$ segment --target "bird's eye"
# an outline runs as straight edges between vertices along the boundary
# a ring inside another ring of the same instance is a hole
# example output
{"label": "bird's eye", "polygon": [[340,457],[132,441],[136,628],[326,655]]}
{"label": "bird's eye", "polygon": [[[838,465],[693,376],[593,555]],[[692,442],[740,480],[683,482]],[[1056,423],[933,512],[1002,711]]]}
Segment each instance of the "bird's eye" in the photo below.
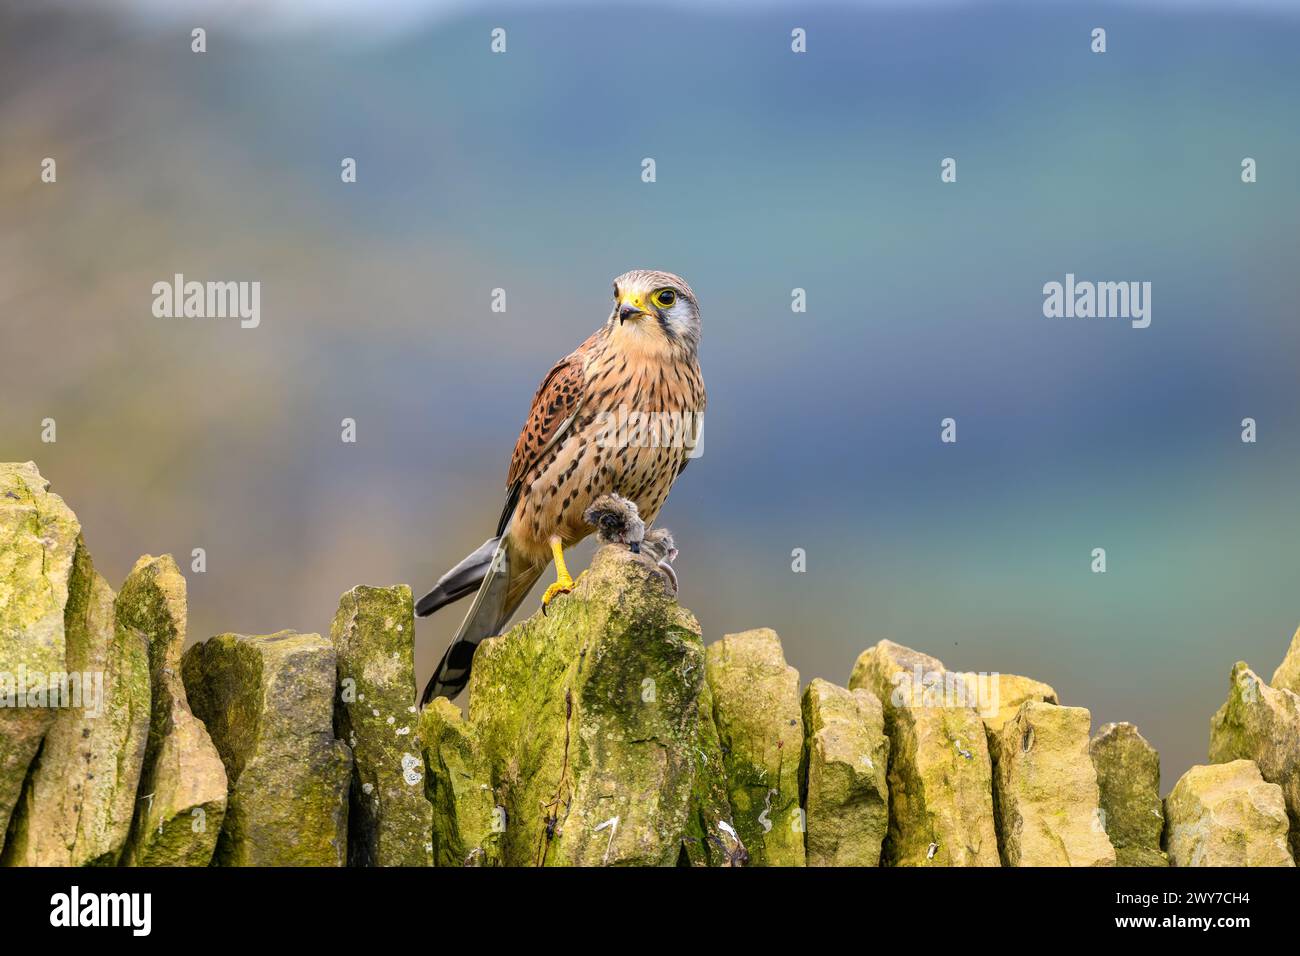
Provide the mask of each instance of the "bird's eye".
{"label": "bird's eye", "polygon": [[675,304],[676,298],[676,294],[674,290],[670,289],[663,289],[658,291],[652,296],[652,300],[657,307],[664,308],[670,308]]}

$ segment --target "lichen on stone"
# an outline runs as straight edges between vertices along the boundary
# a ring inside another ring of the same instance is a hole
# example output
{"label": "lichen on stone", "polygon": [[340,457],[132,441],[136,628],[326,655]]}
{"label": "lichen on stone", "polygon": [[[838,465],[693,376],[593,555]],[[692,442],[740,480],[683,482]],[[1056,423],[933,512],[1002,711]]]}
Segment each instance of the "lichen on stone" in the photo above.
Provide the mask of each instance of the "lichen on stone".
{"label": "lichen on stone", "polygon": [[891,796],[889,829],[882,853],[887,866],[999,866],[1000,858],[993,822],[992,767],[984,722],[968,701],[965,675],[947,672],[941,660],[884,639],[862,653],[855,664],[849,687],[869,689],[882,703],[890,748],[889,787]]}
{"label": "lichen on stone", "polygon": [[226,773],[204,725],[191,711],[181,676],[181,651],[186,637],[187,613],[185,581],[170,554],[155,558],[147,554],[138,560],[115,601],[116,626],[144,641],[148,646],[151,695],[151,718],[131,832],[122,862],[133,866],[206,866],[211,860],[226,809]]}
{"label": "lichen on stone", "polygon": [[[65,610],[81,525],[60,497],[48,491],[49,485],[32,462],[0,464],[0,694],[6,706],[0,708],[0,850],[4,849],[7,827],[32,763],[56,715],[47,698],[49,676],[65,670]],[[18,701],[17,694],[24,693],[26,699]]]}
{"label": "lichen on stone", "polygon": [[284,631],[269,635],[222,634],[189,648],[184,655],[183,676],[195,713],[206,723],[229,778],[229,801],[213,861],[225,866],[343,866],[347,859],[347,815],[352,752],[333,735],[333,704],[336,668],[334,645],[319,635]]}
{"label": "lichen on stone", "polygon": [[81,705],[62,707],[46,734],[37,764],[33,766],[3,859],[8,865],[112,865],[118,861],[130,830],[150,722],[150,685],[148,647],[143,634],[115,625],[115,593],[95,569],[84,543],[78,539],[65,614],[68,677],[81,683]]}
{"label": "lichen on stone", "polygon": [[1028,699],[998,733],[993,747],[995,811],[1002,860],[1005,866],[1115,866],[1116,856],[1105,831],[1096,772],[1089,751],[1090,712],[1083,708],[1061,706]]}
{"label": "lichen on stone", "polygon": [[1103,725],[1089,743],[1089,750],[1097,775],[1103,821],[1107,835],[1116,853],[1116,865],[1129,867],[1168,866],[1168,861],[1160,847],[1164,824],[1163,805],[1160,795],[1160,765],[1158,753],[1131,723],[1122,722]]}
{"label": "lichen on stone", "polygon": [[889,739],[884,732],[883,708],[878,698],[864,687],[850,691],[816,677],[804,692],[802,704],[806,741],[801,776],[807,832],[806,839],[807,864],[814,866],[879,866],[882,844],[888,830],[888,784]]}
{"label": "lichen on stone", "polygon": [[1264,780],[1255,764],[1249,760],[1234,760],[1229,762],[1191,768],[1180,779],[1165,800],[1166,833],[1165,846],[1171,866],[1250,866],[1291,867],[1295,864],[1287,844],[1288,817],[1281,788]]}
{"label": "lichen on stone", "polygon": [[334,712],[334,735],[348,744],[353,752],[353,773],[350,791],[348,864],[366,866],[431,866],[432,808],[426,796],[425,763],[416,740],[417,709],[413,657],[414,608],[410,588],[402,585],[388,588],[357,586],[343,594],[330,631],[338,665]]}
{"label": "lichen on stone", "polygon": [[435,866],[493,866],[503,864],[501,844],[507,821],[505,808],[498,803],[490,781],[490,773],[480,760],[474,735],[458,708],[448,699],[439,697],[433,700],[420,714],[418,736],[427,760],[427,794],[433,809],[431,850]]}
{"label": "lichen on stone", "polygon": [[798,671],[786,664],[778,635],[769,628],[727,635],[707,648],[706,665],[734,824],[753,865],[796,866],[805,865],[805,823],[800,801],[800,766],[804,744]]}
{"label": "lichen on stone", "polygon": [[1214,764],[1243,759],[1253,761],[1264,780],[1280,786],[1290,818],[1290,843],[1292,855],[1300,857],[1300,696],[1289,690],[1269,686],[1244,662],[1237,662],[1230,673],[1228,698],[1211,720],[1209,758]]}
{"label": "lichen on stone", "polygon": [[[469,691],[469,719],[463,727],[444,703],[427,709],[420,722],[435,805],[435,843],[440,863],[468,862],[474,850],[483,849],[483,861],[517,865],[674,865],[680,860],[689,831],[701,741],[700,696],[705,678],[699,624],[667,594],[662,577],[649,561],[615,545],[599,550],[573,591],[502,636],[486,640],[477,651]],[[495,815],[485,835],[483,813]]]}

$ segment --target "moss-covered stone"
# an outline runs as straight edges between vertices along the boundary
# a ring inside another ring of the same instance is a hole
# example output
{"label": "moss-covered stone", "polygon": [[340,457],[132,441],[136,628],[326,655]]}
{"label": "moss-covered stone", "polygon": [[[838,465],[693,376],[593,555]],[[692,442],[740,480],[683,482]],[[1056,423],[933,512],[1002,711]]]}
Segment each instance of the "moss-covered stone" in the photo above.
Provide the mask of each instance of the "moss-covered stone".
{"label": "moss-covered stone", "polygon": [[887,782],[889,741],[884,732],[883,708],[878,698],[864,687],[850,691],[815,677],[805,691],[802,703],[803,723],[807,736],[802,774],[806,828],[807,865],[815,866],[878,866],[888,826],[888,795]]}
{"label": "moss-covered stone", "polygon": [[1182,776],[1165,801],[1166,832],[1165,846],[1171,866],[1244,866],[1291,867],[1295,865],[1287,843],[1288,818],[1281,788],[1264,780],[1255,764],[1249,760],[1235,760],[1227,763],[1193,767]]}
{"label": "moss-covered stone", "polygon": [[881,699],[890,743],[889,787],[891,796],[889,832],[882,852],[885,863],[897,866],[999,866],[1000,862],[993,820],[992,769],[984,723],[970,701],[967,675],[947,671],[940,660],[886,640],[863,652],[855,664],[849,688],[865,688]]}
{"label": "moss-covered stone", "polygon": [[1114,866],[1116,858],[1104,827],[1096,772],[1089,751],[1090,713],[1085,709],[1027,700],[998,733],[993,750],[995,808],[1001,856],[1005,866]]}
{"label": "moss-covered stone", "polygon": [[21,793],[30,766],[57,714],[48,704],[49,678],[65,672],[65,610],[80,530],[79,521],[59,496],[47,492],[49,485],[32,463],[0,463],[0,705],[0,821],[0,851],[4,846],[9,820]]}
{"label": "moss-covered stone", "polygon": [[1280,786],[1291,821],[1291,849],[1293,856],[1300,856],[1300,696],[1289,690],[1273,688],[1266,684],[1242,661],[1233,666],[1230,678],[1228,699],[1211,720],[1209,759],[1216,764],[1244,758],[1253,761],[1265,781]]}
{"label": "moss-covered stone", "polygon": [[68,678],[81,684],[79,705],[61,708],[47,734],[27,786],[3,857],[7,865],[48,866],[112,865],[117,862],[130,830],[150,722],[150,679],[148,647],[143,634],[115,624],[114,591],[95,570],[87,549],[79,540],[70,581],[65,621]]}
{"label": "moss-covered stone", "polygon": [[707,648],[706,665],[735,827],[753,865],[805,866],[804,818],[800,804],[799,770],[804,747],[798,671],[786,664],[778,635],[770,629],[763,628],[726,636]]}
{"label": "moss-covered stone", "polygon": [[205,866],[210,862],[226,808],[226,776],[221,761],[204,725],[191,712],[181,677],[181,651],[187,634],[186,583],[170,554],[156,558],[146,555],[139,559],[114,602],[117,628],[126,632],[120,639],[142,639],[148,646],[151,696],[151,718],[131,832],[121,863],[137,866]]}
{"label": "moss-covered stone", "polygon": [[213,861],[226,866],[341,866],[346,864],[348,798],[352,755],[347,745],[333,737],[333,712],[336,660],[333,644],[319,635],[284,631],[264,636],[222,634],[189,648],[184,655],[183,676],[194,711],[207,725],[229,778],[229,802]]}
{"label": "moss-covered stone", "polygon": [[1089,743],[1089,751],[1097,776],[1103,820],[1107,835],[1116,853],[1116,865],[1130,867],[1167,866],[1168,861],[1159,847],[1164,824],[1163,805],[1160,795],[1160,766],[1158,753],[1130,722],[1104,724]]}
{"label": "moss-covered stone", "polygon": [[338,693],[335,700],[334,721],[335,735],[348,743],[354,756],[349,816],[349,864],[364,866],[428,866],[432,864],[432,808],[425,794],[425,762],[415,731],[417,716],[413,653],[414,616],[411,589],[404,585],[387,588],[357,586],[342,596],[330,633],[337,655]]}
{"label": "moss-covered stone", "polygon": [[[422,725],[430,745],[428,763],[436,798],[435,823],[440,860],[467,856],[478,846],[507,865],[678,864],[691,812],[701,734],[699,700],[704,681],[703,651],[697,622],[666,593],[662,576],[652,563],[620,546],[602,547],[572,592],[501,637],[488,639],[478,648],[471,677],[468,728],[462,731],[444,705]],[[482,836],[482,804],[465,820],[458,816],[465,799],[437,796],[487,784],[503,828],[493,842]],[[441,818],[451,805],[459,813],[454,825]],[[463,787],[444,786],[442,780],[461,780]]]}
{"label": "moss-covered stone", "polygon": [[722,749],[714,716],[714,701],[709,683],[706,679],[700,686],[698,713],[698,741],[694,752],[695,770],[690,809],[684,841],[685,862],[695,866],[743,866],[749,864],[749,854],[734,826]]}
{"label": "moss-covered stone", "polygon": [[507,820],[505,808],[496,799],[490,780],[491,774],[480,760],[474,734],[457,707],[447,697],[434,699],[419,715],[418,734],[427,762],[427,794],[434,811],[432,822],[432,849],[434,864],[438,866],[494,866],[503,864],[502,842]]}
{"label": "moss-covered stone", "polygon": [[1276,689],[1285,689],[1300,695],[1300,628],[1297,628],[1284,659],[1274,673],[1269,684]]}

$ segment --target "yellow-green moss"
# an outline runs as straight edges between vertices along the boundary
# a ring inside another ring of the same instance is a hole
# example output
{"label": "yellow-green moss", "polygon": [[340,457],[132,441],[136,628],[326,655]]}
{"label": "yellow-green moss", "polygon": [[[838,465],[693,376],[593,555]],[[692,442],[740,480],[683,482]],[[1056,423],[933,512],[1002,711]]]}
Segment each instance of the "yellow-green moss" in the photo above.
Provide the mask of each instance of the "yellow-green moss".
{"label": "yellow-green moss", "polygon": [[804,747],[798,671],[786,664],[777,634],[769,629],[758,629],[728,636],[707,648],[707,671],[734,825],[754,865],[801,866],[805,863],[804,820],[800,804],[799,771]]}
{"label": "yellow-green moss", "polygon": [[230,779],[229,802],[213,862],[231,866],[340,866],[346,864],[348,794],[351,771],[351,751],[333,736],[333,704],[336,664],[333,645],[319,635],[286,631],[264,636],[223,634],[190,648],[184,655],[183,676],[196,715],[206,723]]}
{"label": "yellow-green moss", "polygon": [[[701,746],[700,696],[704,685],[703,649],[697,622],[665,592],[662,576],[649,562],[619,547],[601,549],[573,592],[554,601],[548,615],[537,614],[502,637],[486,640],[477,652],[471,684],[468,727],[462,730],[444,706],[425,721],[436,818],[463,804],[465,787],[478,787],[492,801],[475,804],[479,822],[435,820],[440,862],[461,860],[486,840],[494,843],[486,857],[512,865],[678,864],[690,826]],[[494,812],[502,831],[484,838],[480,815]]]}
{"label": "yellow-green moss", "polygon": [[426,779],[427,795],[433,807],[432,846],[434,864],[438,866],[493,866],[502,864],[501,842],[507,821],[505,808],[498,806],[490,781],[490,775],[481,764],[473,733],[456,706],[445,698],[436,698],[420,713],[419,738],[428,762]]}
{"label": "yellow-green moss", "polygon": [[89,674],[92,693],[103,692],[98,705],[83,691],[81,706],[61,708],[45,737],[38,763],[34,766],[3,857],[8,865],[110,865],[117,862],[129,833],[148,732],[151,696],[147,646],[141,635],[115,625],[114,592],[94,568],[88,551],[79,539],[71,577],[65,619],[67,670],[84,681]]}
{"label": "yellow-green moss", "polygon": [[334,734],[353,750],[353,770],[350,792],[348,858],[350,866],[429,866],[432,861],[432,808],[426,796],[425,766],[416,731],[417,716],[412,637],[415,622],[410,588],[402,585],[388,588],[356,586],[342,596],[330,633],[336,653],[338,686],[334,710]]}
{"label": "yellow-green moss", "polygon": [[148,645],[152,711],[132,830],[121,862],[136,866],[205,866],[211,860],[227,805],[226,776],[215,747],[202,723],[191,713],[181,677],[181,653],[188,624],[185,581],[170,554],[157,558],[146,555],[139,559],[115,601],[116,626]]}
{"label": "yellow-green moss", "polygon": [[[6,686],[0,686],[0,693],[17,695],[20,672],[24,672],[27,695],[24,705],[42,701],[49,675],[65,670],[64,617],[74,556],[81,526],[59,496],[48,493],[48,485],[32,462],[0,464],[0,671]],[[6,830],[31,765],[57,712],[42,705],[0,708],[0,851],[4,846]]]}

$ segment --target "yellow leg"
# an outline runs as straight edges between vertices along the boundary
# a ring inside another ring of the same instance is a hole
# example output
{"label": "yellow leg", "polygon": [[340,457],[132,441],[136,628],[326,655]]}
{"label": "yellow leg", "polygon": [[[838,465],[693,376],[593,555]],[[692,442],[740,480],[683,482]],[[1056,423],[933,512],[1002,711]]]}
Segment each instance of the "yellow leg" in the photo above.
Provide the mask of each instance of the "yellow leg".
{"label": "yellow leg", "polygon": [[556,567],[557,581],[548,587],[542,598],[542,608],[544,615],[548,605],[557,595],[571,593],[575,584],[568,570],[564,559],[562,541],[558,536],[552,536],[549,541]]}

